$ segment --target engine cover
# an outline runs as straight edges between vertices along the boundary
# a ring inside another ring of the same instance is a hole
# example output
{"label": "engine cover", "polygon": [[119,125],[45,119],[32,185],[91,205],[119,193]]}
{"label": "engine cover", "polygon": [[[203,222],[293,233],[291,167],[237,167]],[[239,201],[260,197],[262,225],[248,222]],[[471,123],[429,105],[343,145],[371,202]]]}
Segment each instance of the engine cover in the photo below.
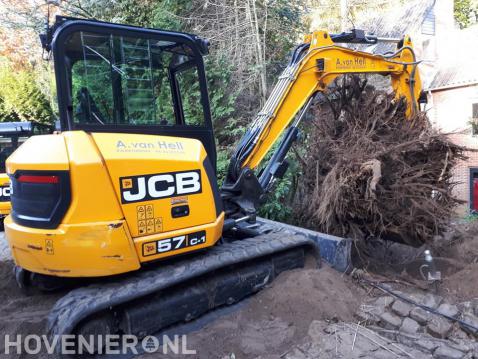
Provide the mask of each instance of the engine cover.
{"label": "engine cover", "polygon": [[[123,273],[137,269],[141,263],[197,250],[214,245],[221,236],[224,217],[214,170],[200,141],[194,139],[136,134],[106,133],[87,133],[83,131],[69,131],[59,134],[31,137],[7,160],[7,171],[17,191],[12,198],[15,216],[6,219],[6,235],[17,265],[35,273],[72,277],[83,276],[102,276]],[[51,197],[52,206],[38,206]]]}

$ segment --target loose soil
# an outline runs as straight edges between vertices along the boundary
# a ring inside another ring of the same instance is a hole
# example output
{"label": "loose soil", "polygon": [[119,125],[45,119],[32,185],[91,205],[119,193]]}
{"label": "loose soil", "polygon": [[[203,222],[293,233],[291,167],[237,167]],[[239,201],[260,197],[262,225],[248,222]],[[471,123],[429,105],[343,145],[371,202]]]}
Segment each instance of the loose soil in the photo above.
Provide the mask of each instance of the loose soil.
{"label": "loose soil", "polygon": [[459,270],[452,274],[444,278],[440,286],[441,294],[458,302],[467,301],[478,297],[478,219],[471,222],[458,222],[453,224],[449,232],[435,239],[435,250],[439,256],[453,259],[460,262]]}
{"label": "loose soil", "polygon": [[[349,277],[337,272],[324,264],[320,269],[309,269],[296,270],[280,275],[270,286],[238,306],[235,311],[219,316],[215,320],[188,334],[188,348],[197,350],[197,356],[187,356],[202,358],[277,358],[308,337],[307,333],[312,321],[317,320],[325,323],[344,322],[355,322],[353,315],[366,299],[368,292]],[[435,256],[448,259],[450,263],[461,263],[448,268],[438,289],[438,293],[454,302],[466,301],[478,297],[478,251],[478,223],[456,223],[446,235],[435,239],[432,250]],[[46,317],[48,312],[62,293],[51,294],[33,293],[26,295],[18,289],[13,276],[13,261],[4,259],[0,264],[0,334],[14,336],[18,334],[46,334]],[[0,339],[0,353],[4,352],[3,347],[4,341]],[[145,358],[156,358],[158,354],[141,356]]]}
{"label": "loose soil", "polygon": [[[332,322],[341,321],[353,321],[353,314],[359,307],[362,301],[366,296],[366,292],[355,284],[349,277],[342,275],[324,264],[319,270],[315,269],[295,270],[281,275],[274,281],[270,287],[251,298],[248,304],[243,309],[219,319],[197,332],[188,335],[188,348],[197,349],[198,358],[215,358],[230,357],[232,353],[237,358],[253,358],[266,355],[272,358],[278,358],[306,336],[310,325],[313,320],[319,320]],[[153,358],[155,355],[145,355],[144,358]]]}
{"label": "loose soil", "polygon": [[[12,260],[0,261],[0,353],[5,353],[4,346],[4,335],[8,334],[13,342],[18,334],[24,336],[31,334],[41,335],[46,334],[46,318],[49,311],[62,294],[58,293],[54,294],[49,294],[34,292],[26,294],[20,290],[15,281],[13,272],[14,264]],[[24,356],[17,356],[20,358],[27,357],[26,353]]]}

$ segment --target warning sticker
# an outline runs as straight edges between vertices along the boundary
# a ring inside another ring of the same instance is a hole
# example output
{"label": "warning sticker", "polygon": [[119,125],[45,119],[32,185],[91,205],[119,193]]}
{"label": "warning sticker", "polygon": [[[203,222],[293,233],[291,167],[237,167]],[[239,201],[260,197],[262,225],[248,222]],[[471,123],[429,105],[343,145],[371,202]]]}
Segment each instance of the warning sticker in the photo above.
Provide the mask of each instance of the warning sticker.
{"label": "warning sticker", "polygon": [[146,213],[145,206],[144,205],[138,206],[137,207],[137,215],[138,221],[147,219],[146,218]]}
{"label": "warning sticker", "polygon": [[46,254],[53,255],[54,253],[53,244],[53,240],[51,239],[46,239],[45,242],[45,246]]}
{"label": "warning sticker", "polygon": [[138,230],[138,235],[144,235],[151,234],[163,231],[163,217],[154,218],[154,204],[147,204],[145,205],[140,205],[136,207]]}
{"label": "warning sticker", "polygon": [[147,221],[147,233],[150,234],[155,232],[154,229],[154,219],[150,219],[148,220]]}
{"label": "warning sticker", "polygon": [[145,207],[146,213],[146,217],[147,219],[151,219],[154,218],[154,212],[153,205],[146,205]]}
{"label": "warning sticker", "polygon": [[157,217],[159,218],[155,218],[155,231],[158,232],[162,232],[163,230],[163,226],[162,217]]}

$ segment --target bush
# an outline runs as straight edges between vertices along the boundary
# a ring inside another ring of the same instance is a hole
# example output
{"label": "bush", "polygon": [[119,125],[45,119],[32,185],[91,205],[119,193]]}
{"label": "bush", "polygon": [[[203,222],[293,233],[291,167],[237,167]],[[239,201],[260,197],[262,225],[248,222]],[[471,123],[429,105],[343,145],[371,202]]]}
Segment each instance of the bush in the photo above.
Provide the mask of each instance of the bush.
{"label": "bush", "polygon": [[35,121],[44,123],[48,123],[52,122],[52,110],[48,100],[45,95],[41,92],[39,87],[36,82],[35,75],[33,71],[29,69],[24,69],[17,71],[12,71],[11,67],[3,63],[0,68],[0,121]]}

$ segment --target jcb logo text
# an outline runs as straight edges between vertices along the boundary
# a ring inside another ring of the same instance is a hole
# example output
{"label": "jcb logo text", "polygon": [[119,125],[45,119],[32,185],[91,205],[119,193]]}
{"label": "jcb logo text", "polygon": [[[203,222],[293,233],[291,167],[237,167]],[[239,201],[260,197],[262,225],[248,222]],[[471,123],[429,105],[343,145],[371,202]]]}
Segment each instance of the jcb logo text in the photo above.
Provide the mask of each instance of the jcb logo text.
{"label": "jcb logo text", "polygon": [[127,203],[144,201],[185,195],[199,193],[202,191],[201,184],[201,174],[200,170],[192,170],[190,171],[176,172],[125,177],[120,178],[121,197],[122,203]]}
{"label": "jcb logo text", "polygon": [[0,187],[0,202],[3,202],[10,201],[11,192],[11,188],[10,186],[6,186],[4,187]]}

